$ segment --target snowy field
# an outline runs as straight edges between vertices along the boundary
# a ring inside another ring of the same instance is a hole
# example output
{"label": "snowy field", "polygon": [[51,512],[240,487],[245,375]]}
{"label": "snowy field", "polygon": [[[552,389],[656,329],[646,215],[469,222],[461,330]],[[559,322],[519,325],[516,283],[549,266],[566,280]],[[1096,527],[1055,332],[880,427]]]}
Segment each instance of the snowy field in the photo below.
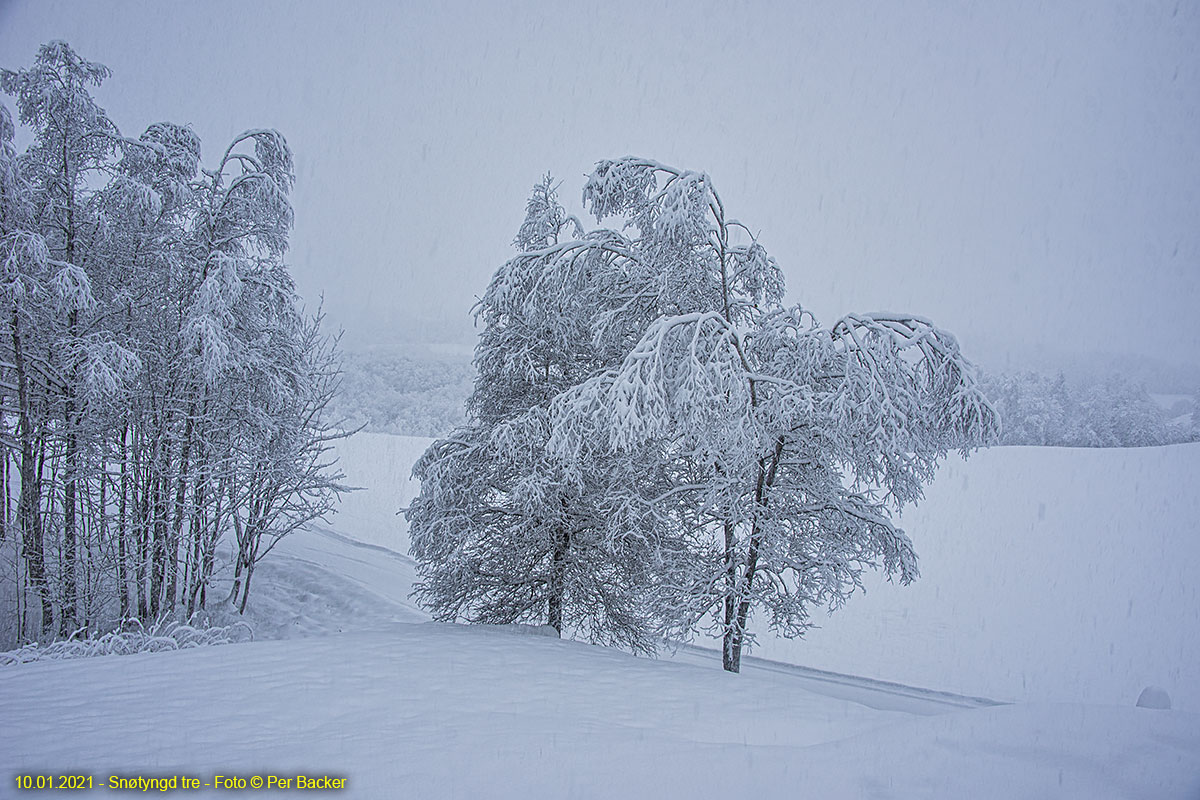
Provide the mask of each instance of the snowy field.
{"label": "snowy field", "polygon": [[[1167,688],[1176,709],[1200,712],[1200,495],[1200,444],[1132,449],[994,447],[968,458],[949,457],[921,504],[901,518],[920,555],[921,578],[905,588],[867,575],[868,593],[856,595],[834,615],[816,614],[820,627],[802,640],[781,640],[764,631],[754,654],[768,659],[1005,701],[1076,702],[1130,706],[1147,684]],[[338,532],[401,552],[408,550],[405,520],[394,513],[420,489],[409,477],[410,465],[432,440],[362,433],[342,446],[342,465],[352,484],[371,487],[350,497],[332,524]]]}
{"label": "snowy field", "polygon": [[[910,587],[873,586],[801,642],[765,643],[755,654],[827,670],[1018,703],[1002,705],[802,670],[749,658],[740,677],[721,673],[718,660],[692,648],[658,661],[536,635],[536,629],[472,628],[429,623],[407,598],[414,573],[398,508],[413,496],[408,467],[429,441],[363,433],[340,448],[350,483],[369,488],[348,498],[336,518],[290,538],[256,573],[251,613],[260,641],[201,650],[20,665],[0,671],[0,797],[55,794],[14,791],[19,773],[193,777],[207,784],[220,775],[345,777],[348,796],[470,798],[796,796],[837,798],[1200,797],[1200,644],[1197,640],[1197,499],[1188,487],[1200,469],[1200,445],[1123,452],[1003,448],[947,464],[922,506],[905,516],[922,559],[923,579]],[[1169,690],[1173,711],[1134,708],[1137,692],[1150,682]]]}
{"label": "snowy field", "polygon": [[24,770],[124,777],[183,775],[208,783],[217,775],[345,777],[349,796],[368,798],[687,798],[760,796],[954,798],[1074,797],[1083,798],[1194,798],[1199,790],[1200,719],[1189,714],[1120,707],[1065,705],[1004,706],[928,716],[881,711],[799,689],[784,675],[754,672],[734,677],[714,668],[635,658],[620,652],[503,631],[428,624],[395,624],[390,630],[157,654],[26,665],[3,675],[0,759],[7,780]]}
{"label": "snowy field", "polygon": [[902,516],[920,558],[921,578],[906,588],[868,579],[868,594],[855,597],[801,641],[782,641],[766,635],[756,653],[764,657],[1008,701],[1069,702],[1129,705],[1149,683],[1167,688],[1175,708],[1200,713],[1200,495],[1200,444],[1130,449],[996,448],[944,464],[921,505]]}

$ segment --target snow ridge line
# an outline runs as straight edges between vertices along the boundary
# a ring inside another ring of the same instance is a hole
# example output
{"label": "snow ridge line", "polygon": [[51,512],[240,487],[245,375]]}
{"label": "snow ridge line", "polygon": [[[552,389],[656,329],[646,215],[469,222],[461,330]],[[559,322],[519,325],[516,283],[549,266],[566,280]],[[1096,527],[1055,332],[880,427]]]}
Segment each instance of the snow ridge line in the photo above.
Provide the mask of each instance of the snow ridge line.
{"label": "snow ridge line", "polygon": [[[794,675],[812,680],[907,698],[938,703],[954,707],[968,709],[994,707],[1011,703],[978,696],[964,695],[945,691],[912,686],[900,683],[830,671],[757,657],[749,656],[744,659],[742,664],[766,671]],[[709,659],[719,660],[721,654],[719,650],[686,643],[678,649]]]}
{"label": "snow ridge line", "polygon": [[416,562],[409,556],[382,545],[364,542],[341,534],[326,526],[313,524],[308,527],[313,532],[355,547],[379,552],[403,563],[414,566]]}

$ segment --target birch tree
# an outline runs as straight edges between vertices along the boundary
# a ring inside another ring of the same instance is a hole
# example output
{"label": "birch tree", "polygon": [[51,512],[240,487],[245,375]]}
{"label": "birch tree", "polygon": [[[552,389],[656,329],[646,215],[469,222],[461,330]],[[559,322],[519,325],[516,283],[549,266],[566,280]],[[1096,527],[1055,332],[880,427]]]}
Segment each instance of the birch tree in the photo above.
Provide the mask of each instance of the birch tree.
{"label": "birch tree", "polygon": [[418,563],[417,598],[438,618],[490,623],[537,622],[592,640],[650,650],[655,645],[641,595],[649,562],[634,539],[617,548],[606,537],[599,501],[609,477],[607,459],[570,462],[552,457],[545,447],[550,433],[549,405],[555,396],[619,357],[622,336],[611,323],[606,336],[593,336],[599,317],[617,302],[612,274],[631,259],[620,238],[603,231],[588,234],[560,206],[549,176],[533,188],[525,219],[514,242],[520,252],[498,270],[476,308],[476,318],[484,326],[476,352],[477,380],[468,404],[468,424],[431,446],[413,469],[423,486],[408,512],[412,552]]}
{"label": "birch tree", "polygon": [[19,608],[16,636],[66,634],[133,616],[146,621],[203,608],[217,573],[217,546],[228,536],[235,552],[231,601],[245,610],[253,568],[279,539],[326,511],[343,485],[327,451],[339,434],[327,417],[339,370],[336,343],[320,331],[320,317],[305,317],[285,260],[291,226],[292,153],[281,133],[251,128],[233,139],[212,169],[202,169],[200,140],[188,126],[155,122],[137,139],[123,137],[89,92],[110,75],[104,66],[84,60],[62,41],[41,47],[31,69],[0,72],[0,84],[15,98],[21,122],[30,128],[34,143],[18,156],[7,109],[0,118],[0,236],[2,323],[0,382],[5,488],[10,462],[17,465],[19,546],[14,547],[18,604],[29,591],[30,626]]}
{"label": "birch tree", "polygon": [[62,605],[59,631],[65,634],[76,624],[79,519],[79,490],[84,446],[79,391],[85,368],[83,360],[88,352],[95,353],[94,342],[87,342],[87,316],[95,307],[87,270],[92,242],[99,224],[88,182],[94,173],[104,171],[114,150],[118,131],[92,97],[88,87],[100,85],[110,74],[105,66],[82,59],[65,42],[57,41],[41,46],[32,69],[0,72],[0,87],[15,97],[21,122],[34,128],[35,140],[21,158],[23,177],[29,182],[36,223],[57,268],[49,286],[63,332],[51,354],[63,378],[61,389],[63,487],[62,504]]}
{"label": "birch tree", "polygon": [[[48,630],[53,622],[53,609],[47,575],[41,508],[40,440],[48,412],[44,400],[49,395],[45,385],[54,381],[44,355],[45,347],[38,339],[43,285],[48,275],[49,253],[44,240],[35,229],[29,186],[22,179],[13,140],[15,130],[7,108],[0,106],[0,242],[3,270],[4,336],[5,420],[13,420],[15,430],[5,432],[5,462],[14,457],[18,468],[17,524],[28,583],[37,602],[41,628]],[[24,614],[18,594],[17,629],[21,629]],[[7,500],[9,487],[6,479],[5,494]]]}
{"label": "birch tree", "polygon": [[[598,457],[627,458],[623,480],[611,482],[604,504],[611,527],[654,532],[651,550],[656,566],[650,601],[665,633],[682,637],[704,628],[722,636],[724,669],[738,671],[755,609],[766,612],[771,628],[788,637],[804,633],[812,606],[838,607],[860,585],[863,569],[877,567],[907,583],[918,575],[910,539],[892,522],[892,514],[917,498],[948,450],[969,451],[994,439],[997,420],[952,336],[918,315],[853,313],[824,328],[803,308],[782,306],[783,284],[778,269],[743,225],[729,219],[709,176],[642,159],[601,162],[587,183],[585,198],[598,218],[617,216],[638,231],[639,298],[654,297],[661,312],[621,362],[559,395],[552,405],[554,453],[569,464]],[[660,466],[648,472],[640,461],[648,451],[658,455]]]}

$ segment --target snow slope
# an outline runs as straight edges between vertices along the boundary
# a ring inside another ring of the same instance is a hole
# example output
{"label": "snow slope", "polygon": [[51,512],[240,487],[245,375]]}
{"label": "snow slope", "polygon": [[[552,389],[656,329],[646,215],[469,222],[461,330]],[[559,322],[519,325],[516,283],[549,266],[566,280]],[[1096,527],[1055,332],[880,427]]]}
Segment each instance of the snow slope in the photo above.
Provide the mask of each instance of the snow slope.
{"label": "snow slope", "polygon": [[867,594],[856,597],[798,642],[764,636],[756,655],[816,667],[1004,700],[1132,704],[1147,684],[1168,689],[1174,708],[1200,712],[1200,491],[1200,444],[1130,449],[996,448],[944,464],[921,505],[905,513],[902,520],[920,555],[921,579],[906,587],[870,579]]}
{"label": "snow slope", "polygon": [[[950,456],[919,506],[909,509],[901,519],[919,553],[922,578],[906,588],[867,576],[868,589],[831,616],[816,611],[819,626],[800,641],[781,640],[764,630],[754,654],[770,659],[906,684],[1004,700],[1132,705],[1146,684],[1167,688],[1175,707],[1200,713],[1200,493],[1195,489],[1200,470],[1200,444],[1138,449],[992,448],[967,459]],[[361,433],[338,449],[350,481],[369,488],[346,501],[333,526],[360,539],[407,552],[407,523],[394,513],[420,489],[410,478],[410,466],[431,440]]]}
{"label": "snow slope", "polygon": [[[742,676],[724,674],[712,652],[684,647],[673,658],[641,659],[613,650],[527,634],[537,630],[434,625],[407,598],[414,574],[397,508],[406,501],[408,464],[427,441],[368,435],[341,451],[352,482],[372,486],[332,521],[288,538],[257,572],[250,614],[263,641],[207,649],[19,665],[0,673],[0,797],[16,796],[15,775],[30,773],[136,777],[187,775],[211,784],[215,775],[343,776],[354,798],[707,797],[713,796],[926,797],[1194,798],[1200,796],[1200,714],[1177,710],[1192,696],[1187,686],[1165,680],[1177,711],[1142,710],[1122,696],[1108,705],[1036,702],[1005,706],[748,658]],[[809,665],[851,664],[851,671],[938,688],[1001,685],[1016,664],[1049,687],[1064,668],[1077,667],[1082,692],[1112,689],[1095,657],[1019,651],[1005,664],[986,664],[1006,644],[1036,641],[1027,631],[1087,618],[1099,595],[1140,590],[1152,564],[1161,589],[1135,601],[1152,612],[1121,625],[1073,625],[1059,631],[1069,648],[1093,645],[1102,626],[1117,652],[1153,633],[1162,645],[1142,659],[1109,660],[1108,674],[1140,675],[1173,653],[1193,654],[1195,605],[1181,607],[1172,580],[1191,581],[1189,549],[1169,550],[1193,529],[1162,527],[1196,500],[1173,500],[1155,514],[1121,515],[1125,482],[1151,510],[1195,473],[1200,447],[1098,454],[1088,451],[1002,450],[947,465],[929,500],[907,522],[925,553],[923,583],[901,590],[882,587],[838,613],[793,655]],[[1028,616],[1040,562],[1018,551],[1038,540],[1038,558],[1057,563],[1057,583],[1038,606],[1050,622]],[[1069,533],[1083,497],[1096,506],[1090,538]],[[1151,530],[1111,553],[1124,523],[1137,517]],[[1104,477],[1122,463],[1130,482]],[[978,637],[971,627],[977,619],[989,623]],[[1186,680],[1195,658],[1179,667]]]}
{"label": "snow slope", "polygon": [[[980,798],[1043,797],[1114,798],[1194,798],[1200,789],[1200,716],[1172,711],[1067,705],[992,707],[927,717],[880,711],[807,691],[779,673],[728,675],[716,669],[633,657],[617,651],[509,631],[434,624],[394,624],[389,631],[241,644],[208,649],[23,665],[0,672],[0,768],[10,797],[15,774],[90,774],[97,783],[118,777],[186,775],[210,784],[216,776],[336,776],[348,779],[346,796],[359,798],[740,797],[748,796]],[[220,794],[209,788],[186,796]],[[40,791],[42,797],[70,795]]]}
{"label": "snow slope", "polygon": [[349,438],[336,443],[336,453],[347,482],[361,490],[343,495],[338,511],[329,519],[332,527],[360,541],[381,545],[401,553],[408,552],[407,523],[400,513],[420,491],[420,483],[411,477],[412,466],[434,439],[400,436],[378,433],[360,432]]}

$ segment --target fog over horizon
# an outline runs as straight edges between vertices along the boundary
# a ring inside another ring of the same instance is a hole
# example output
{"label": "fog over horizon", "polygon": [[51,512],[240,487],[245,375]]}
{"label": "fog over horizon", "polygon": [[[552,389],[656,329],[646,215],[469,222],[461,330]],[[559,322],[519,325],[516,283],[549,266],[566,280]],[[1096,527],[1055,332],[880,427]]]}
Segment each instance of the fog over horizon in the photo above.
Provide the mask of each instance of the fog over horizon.
{"label": "fog over horizon", "polygon": [[561,200],[591,228],[579,201],[585,175],[597,160],[631,154],[710,173],[729,213],[753,229],[787,275],[789,296],[827,322],[850,311],[901,310],[928,317],[955,334],[974,360],[1008,367],[1069,354],[1149,355],[1171,363],[1200,364],[1200,136],[1200,5],[1181,3],[914,3],[884,7],[837,3],[609,3],[579,7],[556,4],[112,3],[0,2],[0,67],[28,67],[41,43],[58,38],[114,73],[94,94],[127,137],[162,119],[193,125],[210,165],[234,134],[251,127],[276,127],[286,136],[296,156],[295,221],[290,258],[299,291],[312,307],[322,295],[330,324],[344,329],[346,348],[434,341],[464,352],[475,342],[470,307],[511,251],[530,186],[548,171],[561,181]]}

